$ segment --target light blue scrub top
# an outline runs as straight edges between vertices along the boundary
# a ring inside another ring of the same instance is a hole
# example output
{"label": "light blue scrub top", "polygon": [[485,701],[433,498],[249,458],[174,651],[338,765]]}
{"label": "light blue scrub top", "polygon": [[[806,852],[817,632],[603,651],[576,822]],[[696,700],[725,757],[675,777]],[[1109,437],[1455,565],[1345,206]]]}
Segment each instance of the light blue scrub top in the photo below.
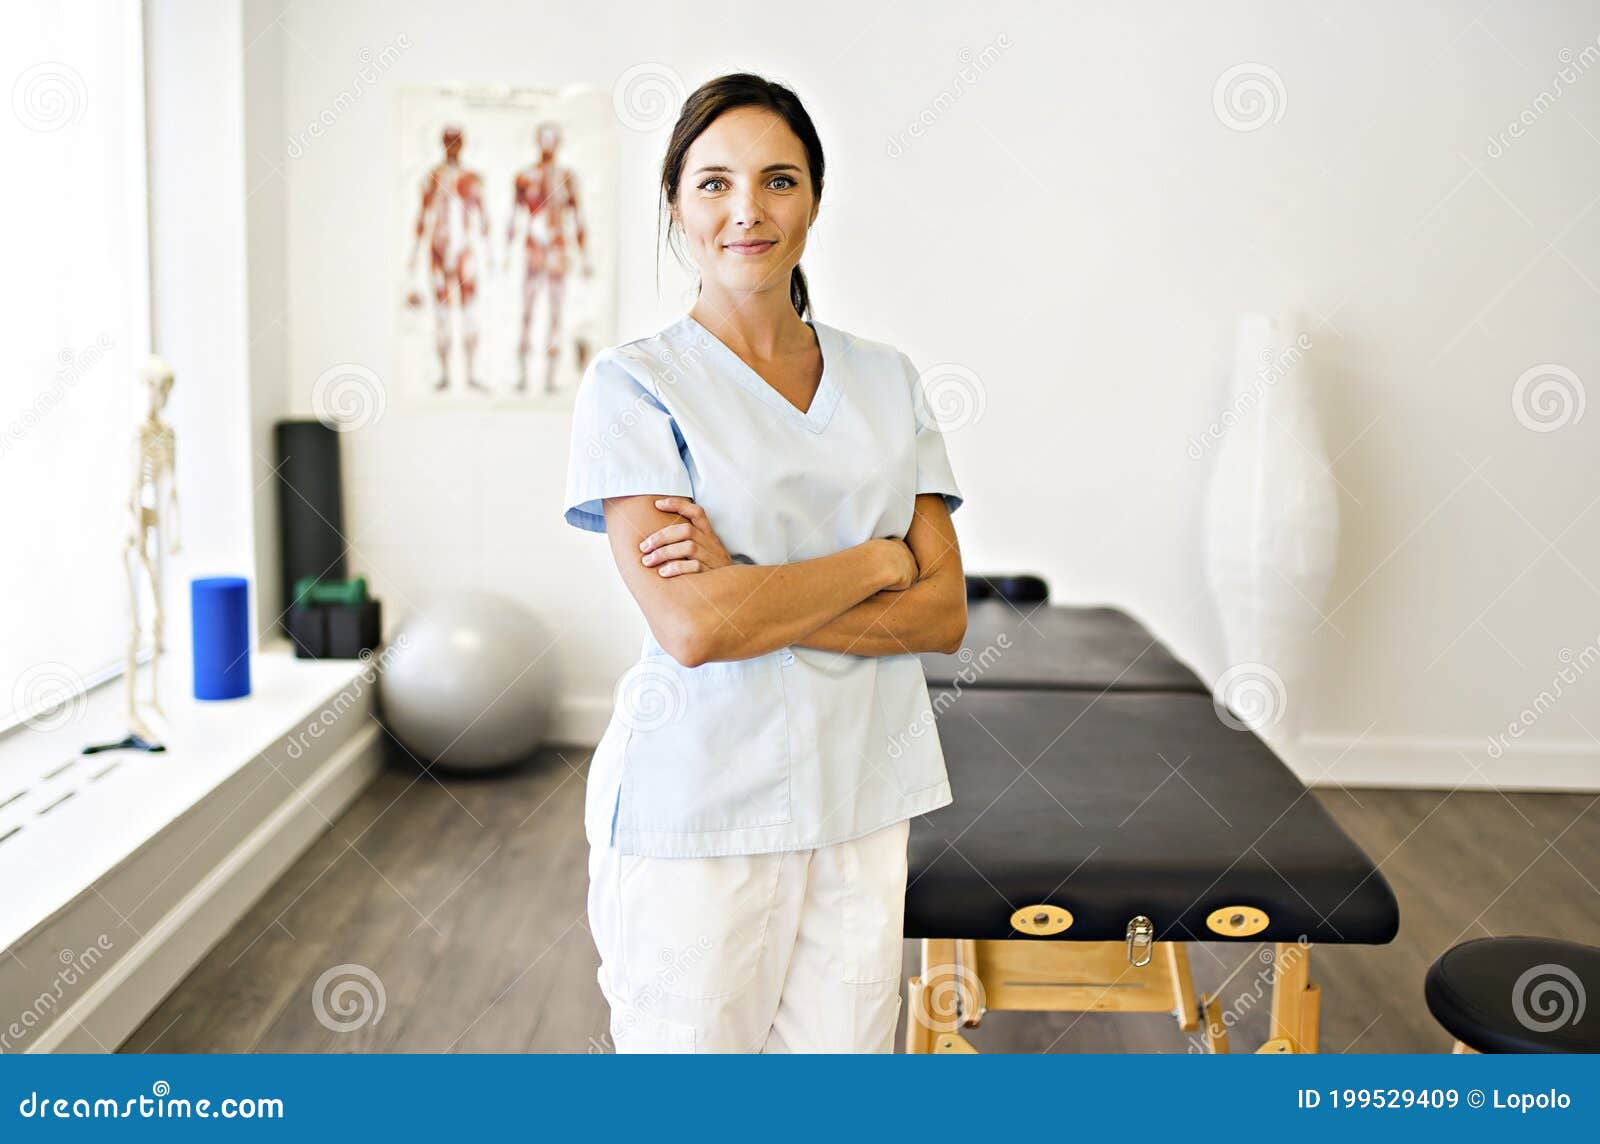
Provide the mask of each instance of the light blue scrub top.
{"label": "light blue scrub top", "polygon": [[[576,528],[604,532],[602,498],[636,494],[682,495],[700,503],[731,557],[740,562],[774,566],[824,556],[875,538],[906,536],[917,493],[941,493],[952,513],[962,502],[941,434],[915,396],[917,370],[899,350],[813,321],[825,368],[810,409],[803,414],[695,319],[687,315],[655,335],[602,351],[589,365],[577,393],[563,519]],[[812,848],[850,839],[952,802],[922,665],[917,655],[865,656],[791,646],[751,658],[685,668],[662,649],[647,628],[639,661],[617,683],[612,717],[591,762],[584,815],[587,840],[641,856],[712,856]]]}

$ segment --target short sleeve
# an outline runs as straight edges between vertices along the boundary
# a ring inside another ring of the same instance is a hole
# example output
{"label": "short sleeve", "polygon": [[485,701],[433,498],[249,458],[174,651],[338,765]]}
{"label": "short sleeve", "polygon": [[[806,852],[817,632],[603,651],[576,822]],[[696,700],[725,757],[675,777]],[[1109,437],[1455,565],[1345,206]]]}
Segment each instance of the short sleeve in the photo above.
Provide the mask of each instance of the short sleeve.
{"label": "short sleeve", "polygon": [[602,502],[607,497],[646,494],[693,496],[693,488],[682,437],[671,414],[652,388],[634,376],[612,351],[599,354],[585,372],[576,395],[563,515],[567,524],[592,532],[606,531]]}
{"label": "short sleeve", "polygon": [[944,438],[937,419],[936,395],[926,393],[917,370],[907,355],[902,352],[899,356],[906,372],[911,390],[916,429],[916,494],[939,493],[943,495],[949,512],[953,514],[963,502],[963,496],[957,484],[949,461]]}

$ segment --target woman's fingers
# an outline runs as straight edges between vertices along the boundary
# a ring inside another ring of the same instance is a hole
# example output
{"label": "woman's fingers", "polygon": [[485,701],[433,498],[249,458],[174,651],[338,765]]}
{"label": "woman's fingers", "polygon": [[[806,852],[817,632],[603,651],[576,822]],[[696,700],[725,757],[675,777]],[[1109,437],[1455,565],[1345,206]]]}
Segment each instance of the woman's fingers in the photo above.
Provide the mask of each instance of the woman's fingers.
{"label": "woman's fingers", "polygon": [[701,566],[698,559],[674,561],[663,566],[658,570],[663,577],[671,577],[701,571]]}
{"label": "woman's fingers", "polygon": [[691,520],[705,521],[704,509],[691,499],[675,496],[670,496],[656,499],[655,505],[663,511],[674,512]]}
{"label": "woman's fingers", "polygon": [[642,557],[642,563],[648,566],[655,566],[671,560],[693,558],[699,555],[698,544],[693,540],[686,540],[657,547]]}
{"label": "woman's fingers", "polygon": [[649,535],[641,541],[641,551],[647,552],[666,544],[687,539],[693,535],[693,525],[685,523],[667,526]]}

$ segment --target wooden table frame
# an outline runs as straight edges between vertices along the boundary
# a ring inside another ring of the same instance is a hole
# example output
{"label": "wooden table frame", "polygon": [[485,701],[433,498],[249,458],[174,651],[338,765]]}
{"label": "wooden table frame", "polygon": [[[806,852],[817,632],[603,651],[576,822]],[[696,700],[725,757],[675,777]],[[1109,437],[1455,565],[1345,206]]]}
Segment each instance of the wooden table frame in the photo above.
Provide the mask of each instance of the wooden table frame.
{"label": "wooden table frame", "polygon": [[[906,1053],[976,1053],[958,1029],[978,1026],[985,1010],[1081,1012],[1171,1012],[1184,1031],[1195,1031],[1204,1015],[1207,1051],[1229,1052],[1227,1029],[1218,999],[1195,995],[1186,943],[1154,942],[1147,964],[1134,967],[1123,942],[1044,941],[1025,939],[921,939],[921,973],[909,979],[905,1049]],[[1320,988],[1309,979],[1310,945],[1280,942],[1274,944],[1271,1037],[1258,1052],[1316,1053],[1320,1016]]]}

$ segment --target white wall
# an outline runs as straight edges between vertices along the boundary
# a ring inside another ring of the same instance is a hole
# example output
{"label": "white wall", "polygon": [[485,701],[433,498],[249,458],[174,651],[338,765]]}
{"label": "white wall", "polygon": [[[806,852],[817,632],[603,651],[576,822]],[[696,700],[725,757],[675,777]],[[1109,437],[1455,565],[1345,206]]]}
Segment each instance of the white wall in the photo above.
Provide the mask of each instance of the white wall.
{"label": "white wall", "polygon": [[[1526,430],[1511,413],[1512,384],[1531,365],[1560,362],[1593,386],[1599,374],[1600,74],[1583,74],[1548,108],[1534,99],[1552,84],[1560,50],[1592,46],[1600,25],[1592,5],[1250,3],[1097,7],[1014,3],[615,4],[369,3],[294,6],[281,19],[285,133],[316,119],[351,82],[362,52],[408,40],[393,68],[295,159],[286,138],[251,138],[250,148],[280,163],[287,190],[287,361],[291,407],[309,414],[311,380],[341,361],[390,372],[395,283],[388,281],[393,89],[406,82],[607,83],[641,61],[669,64],[690,87],[723,71],[750,69],[793,84],[817,121],[830,161],[823,210],[806,259],[819,319],[902,347],[920,366],[954,360],[977,372],[988,392],[985,418],[948,442],[968,502],[956,517],[968,570],[1041,572],[1062,602],[1113,602],[1131,610],[1209,677],[1227,667],[1202,573],[1201,512],[1209,462],[1190,460],[1186,443],[1222,412],[1233,323],[1244,310],[1298,311],[1315,346],[1308,361],[1341,494],[1344,540],[1326,623],[1315,637],[1311,682],[1293,696],[1306,736],[1290,763],[1348,781],[1595,782],[1600,688],[1586,678],[1528,733],[1537,751],[1492,761],[1483,746],[1600,634],[1600,512],[1594,511],[1600,414],[1548,434]],[[446,587],[469,583],[521,597],[561,636],[561,731],[593,738],[643,627],[601,541],[560,523],[569,422],[553,414],[409,415],[391,405],[381,422],[345,438],[353,571],[371,576],[393,622]],[[621,338],[646,335],[683,311],[687,279],[664,253],[661,290],[655,284],[655,180],[668,128],[622,133]],[[1281,120],[1251,132],[1225,128],[1212,104],[1217,77],[1243,61],[1270,65],[1287,93]],[[1528,108],[1534,123],[1491,158],[1488,138]],[[948,102],[963,60],[988,48],[993,58]],[[930,127],[892,156],[889,139],[926,114]]]}
{"label": "white wall", "polygon": [[[242,41],[238,0],[148,0],[145,19],[150,202],[153,349],[171,363],[176,377],[167,412],[177,434],[177,481],[181,499],[182,554],[171,558],[165,571],[165,642],[170,654],[187,659],[191,655],[189,580],[200,575],[256,575],[252,520],[239,509],[251,499],[250,410],[245,215]],[[251,583],[252,616],[260,609],[259,584]]]}
{"label": "white wall", "polygon": [[248,144],[243,155],[248,279],[251,463],[258,639],[273,638],[282,618],[280,553],[274,424],[287,415],[289,400],[287,353],[288,298],[286,233],[287,181],[271,142],[282,137],[287,60],[282,19],[288,0],[242,0],[240,13],[243,41],[244,123]]}

